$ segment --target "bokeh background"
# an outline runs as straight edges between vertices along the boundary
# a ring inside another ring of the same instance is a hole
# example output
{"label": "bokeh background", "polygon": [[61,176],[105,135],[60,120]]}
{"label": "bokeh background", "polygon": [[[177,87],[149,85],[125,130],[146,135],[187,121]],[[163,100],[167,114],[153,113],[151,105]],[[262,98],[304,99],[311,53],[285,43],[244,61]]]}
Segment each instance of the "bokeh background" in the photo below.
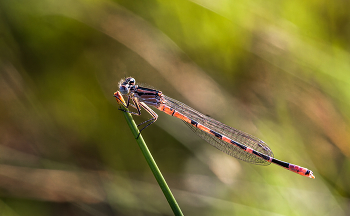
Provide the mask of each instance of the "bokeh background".
{"label": "bokeh background", "polygon": [[[185,215],[350,215],[350,118],[350,1],[291,1],[227,0],[129,1],[125,0],[107,1],[2,0],[0,6],[0,215],[173,215],[171,210],[142,155],[113,96],[121,79],[132,75],[139,84],[145,83],[182,102],[226,124],[259,137],[271,147],[276,158],[309,168],[314,172],[316,179],[309,179],[276,166],[258,166],[239,161],[217,150],[199,138],[179,120],[159,112],[159,120],[142,133],[147,144]],[[144,111],[142,116],[135,118],[138,123],[150,118]]]}

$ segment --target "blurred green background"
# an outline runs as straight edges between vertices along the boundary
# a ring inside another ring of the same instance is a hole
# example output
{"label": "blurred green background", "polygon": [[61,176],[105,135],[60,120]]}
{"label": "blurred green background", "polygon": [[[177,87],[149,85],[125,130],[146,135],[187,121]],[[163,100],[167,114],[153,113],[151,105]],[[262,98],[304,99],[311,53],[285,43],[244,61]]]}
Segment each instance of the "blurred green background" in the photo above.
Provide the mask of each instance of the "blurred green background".
{"label": "blurred green background", "polygon": [[[217,150],[196,136],[180,120],[159,112],[159,120],[142,133],[146,142],[185,215],[350,215],[350,54],[350,1],[261,1],[257,0],[217,1],[200,0],[156,1],[101,1],[5,0],[0,3],[0,215],[173,215],[132,135],[113,95],[118,89],[118,81],[127,76],[133,76],[139,84],[146,83],[206,114],[226,124],[254,135],[265,141],[273,151],[276,158],[309,168],[314,172],[316,179],[305,178],[275,165],[265,167],[241,162]],[[135,118],[138,123],[150,118],[144,111],[142,116]]]}

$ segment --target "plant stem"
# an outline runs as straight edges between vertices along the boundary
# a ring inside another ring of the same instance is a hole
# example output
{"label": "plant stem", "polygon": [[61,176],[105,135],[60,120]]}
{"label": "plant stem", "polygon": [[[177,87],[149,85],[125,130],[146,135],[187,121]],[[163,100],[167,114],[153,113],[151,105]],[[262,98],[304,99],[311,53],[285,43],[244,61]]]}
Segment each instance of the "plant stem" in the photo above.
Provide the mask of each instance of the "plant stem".
{"label": "plant stem", "polygon": [[[182,216],[183,214],[172,193],[160,171],[149,150],[144,140],[137,127],[137,126],[130,113],[127,112],[123,112],[125,118],[143,154],[156,179],[168,202],[171,208],[176,216]],[[127,111],[129,110],[124,107],[123,108]],[[137,138],[138,134],[140,136]]]}

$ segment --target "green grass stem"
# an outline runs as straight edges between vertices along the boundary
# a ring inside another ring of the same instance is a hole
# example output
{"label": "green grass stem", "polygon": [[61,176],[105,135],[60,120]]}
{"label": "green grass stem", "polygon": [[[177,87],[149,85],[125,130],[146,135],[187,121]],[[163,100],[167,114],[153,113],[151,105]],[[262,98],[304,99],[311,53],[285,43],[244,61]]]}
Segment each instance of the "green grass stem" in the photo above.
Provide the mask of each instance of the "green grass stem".
{"label": "green grass stem", "polygon": [[[141,134],[137,139],[137,137],[139,134],[139,130],[134,120],[133,119],[131,114],[127,112],[123,112],[125,118],[132,132],[132,133],[136,140],[145,158],[155,177],[168,202],[172,210],[176,216],[182,216],[183,214],[172,193],[160,171],[147,146]],[[124,107],[122,107],[126,110],[129,110]]]}

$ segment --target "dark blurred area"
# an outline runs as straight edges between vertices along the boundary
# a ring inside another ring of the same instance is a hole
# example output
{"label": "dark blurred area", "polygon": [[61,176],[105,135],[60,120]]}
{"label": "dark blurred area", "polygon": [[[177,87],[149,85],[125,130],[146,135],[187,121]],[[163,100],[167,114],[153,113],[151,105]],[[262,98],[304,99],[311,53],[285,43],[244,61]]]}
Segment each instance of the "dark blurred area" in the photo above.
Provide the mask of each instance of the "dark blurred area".
{"label": "dark blurred area", "polygon": [[[173,214],[136,143],[113,95],[118,89],[118,82],[124,77],[133,76],[138,84],[159,89],[166,95],[176,99],[228,125],[251,134],[265,141],[273,151],[276,158],[311,169],[317,179],[302,177],[277,166],[258,166],[239,161],[217,150],[192,133],[180,120],[159,112],[159,120],[143,132],[143,136],[158,165],[185,215],[350,215],[350,209],[350,87],[350,3],[346,1],[321,2],[317,1],[206,1],[202,0],[184,1],[95,1],[5,0],[0,3],[0,215],[169,215]],[[138,123],[150,118],[143,110],[143,115],[135,118]]]}

